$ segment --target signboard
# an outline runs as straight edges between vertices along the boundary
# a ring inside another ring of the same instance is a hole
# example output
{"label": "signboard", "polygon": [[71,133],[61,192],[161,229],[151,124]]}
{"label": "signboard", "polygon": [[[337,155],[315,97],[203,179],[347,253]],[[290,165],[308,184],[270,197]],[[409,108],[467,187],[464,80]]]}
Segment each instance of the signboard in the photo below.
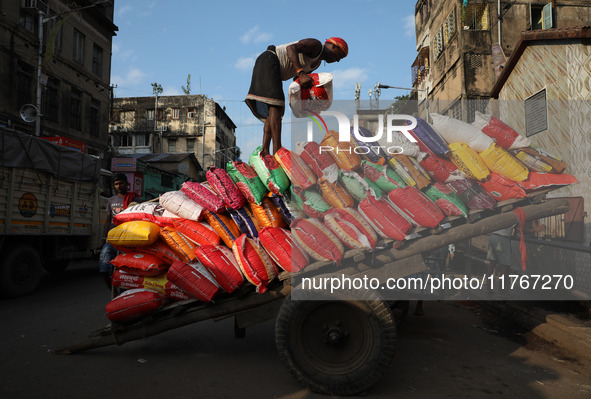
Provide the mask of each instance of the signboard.
{"label": "signboard", "polygon": [[66,137],[62,137],[58,136],[59,137],[40,137],[46,140],[53,142],[61,146],[67,147],[86,154],[86,144],[80,141]]}
{"label": "signboard", "polygon": [[137,168],[136,158],[113,158],[111,162],[111,172],[135,172]]}
{"label": "signboard", "polygon": [[548,129],[547,112],[546,89],[544,89],[525,100],[526,138],[544,131]]}

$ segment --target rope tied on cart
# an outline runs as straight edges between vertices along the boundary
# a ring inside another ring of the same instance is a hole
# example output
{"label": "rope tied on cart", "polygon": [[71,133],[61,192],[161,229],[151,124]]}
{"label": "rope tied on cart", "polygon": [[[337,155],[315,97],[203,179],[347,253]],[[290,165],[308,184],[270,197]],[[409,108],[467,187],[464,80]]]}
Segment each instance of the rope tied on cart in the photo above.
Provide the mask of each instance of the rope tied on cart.
{"label": "rope tied on cart", "polygon": [[520,245],[519,245],[521,256],[521,263],[522,269],[525,273],[526,269],[527,251],[524,236],[524,228],[526,221],[526,216],[524,211],[521,207],[517,207],[517,208],[513,210],[518,220],[518,227],[520,234]]}

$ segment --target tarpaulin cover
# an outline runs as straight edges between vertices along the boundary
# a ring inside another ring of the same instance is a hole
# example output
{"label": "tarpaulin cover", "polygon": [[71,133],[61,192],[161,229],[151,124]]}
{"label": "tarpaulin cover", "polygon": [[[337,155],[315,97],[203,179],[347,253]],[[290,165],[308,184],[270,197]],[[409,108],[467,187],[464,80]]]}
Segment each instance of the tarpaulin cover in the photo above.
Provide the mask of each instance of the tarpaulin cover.
{"label": "tarpaulin cover", "polygon": [[0,129],[0,166],[20,168],[28,168],[46,172],[60,179],[72,181],[94,181],[100,178],[101,162],[98,158],[84,154],[80,152],[28,134],[6,129]]}

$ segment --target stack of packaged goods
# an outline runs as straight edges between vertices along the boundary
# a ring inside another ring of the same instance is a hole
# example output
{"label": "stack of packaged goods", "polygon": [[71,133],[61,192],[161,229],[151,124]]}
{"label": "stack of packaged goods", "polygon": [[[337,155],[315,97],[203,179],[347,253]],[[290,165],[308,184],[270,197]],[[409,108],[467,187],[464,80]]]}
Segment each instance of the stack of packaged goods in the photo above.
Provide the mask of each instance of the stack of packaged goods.
{"label": "stack of packaged goods", "polygon": [[[498,201],[525,197],[542,188],[576,183],[575,177],[563,173],[567,165],[563,161],[531,146],[529,142],[497,118],[479,113],[473,125],[432,113],[433,125],[417,117],[417,126],[411,132],[417,143],[393,135],[403,154],[354,150],[365,145],[363,141],[339,142],[337,132],[329,131],[320,142],[297,143],[297,152],[282,148],[274,156],[261,154],[260,146],[253,152],[248,162],[229,161],[225,169],[212,167],[206,174],[207,182],[186,182],[179,191],[168,192],[160,196],[158,203],[150,202],[132,206],[115,217],[116,227],[109,232],[108,241],[122,252],[112,262],[116,269],[113,278],[113,286],[129,289],[106,305],[110,320],[119,322],[150,313],[172,300],[196,299],[206,303],[215,301],[217,296],[230,295],[245,284],[252,284],[259,293],[264,293],[282,269],[293,274],[304,270],[311,261],[342,263],[346,249],[371,250],[376,248],[379,238],[398,241],[412,239],[440,226],[452,217],[467,218],[470,211],[495,208]],[[359,136],[372,137],[372,133],[360,127]]]}

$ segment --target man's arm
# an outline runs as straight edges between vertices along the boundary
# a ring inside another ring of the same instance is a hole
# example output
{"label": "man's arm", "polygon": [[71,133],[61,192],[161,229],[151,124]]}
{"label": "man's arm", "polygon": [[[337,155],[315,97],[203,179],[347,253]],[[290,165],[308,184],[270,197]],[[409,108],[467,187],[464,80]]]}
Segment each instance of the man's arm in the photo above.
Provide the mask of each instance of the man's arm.
{"label": "man's arm", "polygon": [[[307,39],[303,39],[286,47],[287,56],[298,71],[302,68],[299,58],[299,53],[303,54],[308,57],[312,58],[318,56],[322,49],[322,43],[316,39],[309,38]],[[304,88],[309,88],[313,86],[313,79],[309,77],[306,73],[300,73],[295,77],[300,79],[300,85]]]}

